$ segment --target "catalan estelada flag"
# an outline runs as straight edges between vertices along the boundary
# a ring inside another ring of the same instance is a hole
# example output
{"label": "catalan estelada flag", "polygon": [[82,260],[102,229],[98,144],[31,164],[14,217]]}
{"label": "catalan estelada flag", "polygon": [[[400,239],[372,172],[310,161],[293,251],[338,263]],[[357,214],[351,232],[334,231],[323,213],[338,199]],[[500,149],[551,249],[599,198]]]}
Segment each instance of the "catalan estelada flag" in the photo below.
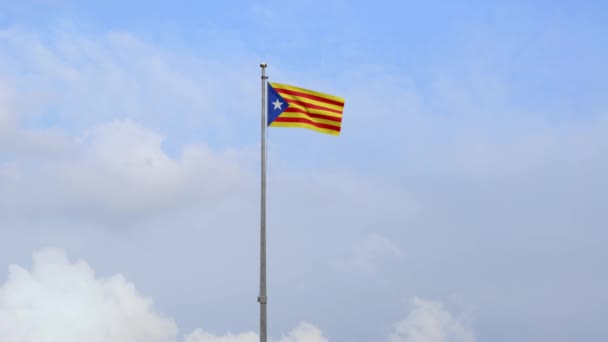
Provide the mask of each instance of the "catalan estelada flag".
{"label": "catalan estelada flag", "polygon": [[345,102],[343,98],[297,87],[283,84],[268,82],[268,125],[272,127],[294,127],[305,128],[324,133],[334,135],[339,135],[341,128],[343,108]]}

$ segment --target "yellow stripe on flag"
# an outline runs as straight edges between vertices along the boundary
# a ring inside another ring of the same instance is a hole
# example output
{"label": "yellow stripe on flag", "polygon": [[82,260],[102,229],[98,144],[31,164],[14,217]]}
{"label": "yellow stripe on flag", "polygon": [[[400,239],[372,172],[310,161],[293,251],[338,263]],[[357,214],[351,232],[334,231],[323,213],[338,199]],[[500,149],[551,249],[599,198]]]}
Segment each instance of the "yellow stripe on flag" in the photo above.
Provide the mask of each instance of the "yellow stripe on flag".
{"label": "yellow stripe on flag", "polygon": [[284,84],[270,82],[271,86],[277,90],[281,89],[285,89],[304,93],[339,102],[344,103],[345,101],[343,98],[336,96],[328,94],[318,92],[307,89],[302,88]]}

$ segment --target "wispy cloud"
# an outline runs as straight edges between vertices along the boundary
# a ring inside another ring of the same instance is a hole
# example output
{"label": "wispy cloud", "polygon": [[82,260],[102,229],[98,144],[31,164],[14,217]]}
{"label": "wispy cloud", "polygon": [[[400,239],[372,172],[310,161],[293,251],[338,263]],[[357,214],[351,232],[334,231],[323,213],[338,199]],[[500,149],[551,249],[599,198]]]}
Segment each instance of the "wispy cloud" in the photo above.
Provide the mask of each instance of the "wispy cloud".
{"label": "wispy cloud", "polygon": [[244,82],[243,74],[255,77],[256,68],[245,68],[243,61],[237,59],[229,65],[214,57],[195,56],[190,51],[173,52],[145,42],[126,32],[111,32],[91,37],[68,29],[57,30],[48,37],[24,29],[10,28],[0,31],[0,42],[4,52],[0,64],[3,78],[0,82],[0,102],[10,101],[9,113],[5,106],[0,114],[0,128],[11,121],[13,128],[44,126],[59,127],[73,132],[119,118],[129,118],[138,122],[147,122],[153,129],[176,133],[176,137],[189,139],[195,134],[200,138],[233,140],[235,131],[231,118],[253,123],[258,121],[246,114],[258,103],[255,93],[255,83]]}

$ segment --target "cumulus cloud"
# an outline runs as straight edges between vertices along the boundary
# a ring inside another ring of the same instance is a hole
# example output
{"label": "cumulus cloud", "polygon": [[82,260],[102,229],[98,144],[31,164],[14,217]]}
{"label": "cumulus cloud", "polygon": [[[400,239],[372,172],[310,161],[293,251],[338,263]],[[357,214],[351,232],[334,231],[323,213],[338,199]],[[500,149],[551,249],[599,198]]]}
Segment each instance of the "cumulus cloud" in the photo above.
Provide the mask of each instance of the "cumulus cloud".
{"label": "cumulus cloud", "polygon": [[440,302],[426,300],[418,298],[414,298],[412,302],[414,308],[405,319],[394,324],[394,331],[389,337],[389,342],[475,342],[475,335],[471,328],[467,326],[465,321],[459,319],[446,310]]}
{"label": "cumulus cloud", "polygon": [[130,120],[120,120],[99,126],[92,130],[82,145],[82,154],[77,159],[55,165],[56,176],[66,183],[85,200],[90,199],[100,201],[103,205],[124,208],[132,206],[142,209],[183,204],[187,200],[195,200],[199,198],[217,198],[242,181],[244,176],[241,167],[238,153],[212,151],[207,145],[190,145],[185,147],[177,158],[170,157],[162,148],[163,136]]}
{"label": "cumulus cloud", "polygon": [[116,120],[88,130],[72,143],[73,153],[61,158],[30,163],[20,160],[8,161],[0,164],[0,183],[5,190],[0,198],[1,209],[13,214],[39,210],[74,211],[85,217],[92,215],[97,218],[121,217],[142,215],[146,212],[184,207],[202,200],[218,199],[244,183],[247,177],[245,169],[245,152],[233,150],[215,151],[205,145],[189,145],[183,148],[177,157],[170,156],[163,148],[163,136],[131,120]]}
{"label": "cumulus cloud", "polygon": [[165,342],[174,341],[177,330],[176,323],[154,311],[151,300],[143,297],[138,293],[133,284],[120,275],[116,275],[106,278],[97,277],[91,267],[84,261],[70,262],[63,251],[56,249],[45,249],[34,254],[31,271],[16,265],[10,265],[8,279],[0,289],[0,335],[3,341],[12,342],[22,341],[33,342],[78,342],[82,341],[99,342],[111,341],[124,342]]}
{"label": "cumulus cloud", "polygon": [[[17,265],[9,266],[8,278],[0,288],[0,335],[5,342],[79,342],[83,341],[98,342],[114,341],[119,342],[174,342],[179,340],[177,324],[155,310],[151,299],[142,296],[133,284],[119,274],[108,277],[99,277],[84,260],[70,261],[63,250],[54,248],[45,248],[33,254],[33,264],[30,270]],[[394,331],[388,338],[388,342],[475,342],[474,332],[462,321],[455,317],[444,308],[441,303],[414,298],[412,310],[404,320],[394,324]],[[183,337],[183,342],[258,342],[259,338],[256,332],[234,333],[215,335],[202,329],[197,329]],[[322,331],[317,327],[307,322],[301,322],[285,335],[270,340],[276,342],[328,342]]]}
{"label": "cumulus cloud", "polygon": [[[84,261],[70,261],[62,249],[47,248],[34,253],[31,270],[15,265],[10,265],[8,279],[0,288],[0,335],[3,341],[12,342],[79,342],[83,341],[98,342],[114,341],[119,342],[170,342],[177,341],[177,325],[170,319],[155,311],[152,300],[141,295],[133,284],[120,274],[105,278],[97,276],[91,266]],[[201,329],[197,329],[184,337],[184,342],[254,342],[259,341],[258,335],[253,332],[215,336]],[[275,342],[327,342],[321,331],[310,323],[302,322],[287,334]]]}
{"label": "cumulus cloud", "polygon": [[320,329],[309,323],[305,322],[301,323],[286,336],[285,336],[278,341],[282,342],[326,342],[329,340],[324,337]]}
{"label": "cumulus cloud", "polygon": [[[198,329],[187,336],[185,342],[259,342],[259,337],[256,333],[252,332],[237,334],[229,334],[218,336],[206,332],[201,329]],[[320,329],[310,323],[302,322],[297,326],[288,333],[288,334],[277,340],[273,340],[276,342],[326,342],[329,340],[324,337]]]}
{"label": "cumulus cloud", "polygon": [[259,342],[259,337],[255,332],[251,332],[236,334],[229,333],[221,336],[217,336],[207,332],[201,329],[198,329],[185,337],[185,342]]}

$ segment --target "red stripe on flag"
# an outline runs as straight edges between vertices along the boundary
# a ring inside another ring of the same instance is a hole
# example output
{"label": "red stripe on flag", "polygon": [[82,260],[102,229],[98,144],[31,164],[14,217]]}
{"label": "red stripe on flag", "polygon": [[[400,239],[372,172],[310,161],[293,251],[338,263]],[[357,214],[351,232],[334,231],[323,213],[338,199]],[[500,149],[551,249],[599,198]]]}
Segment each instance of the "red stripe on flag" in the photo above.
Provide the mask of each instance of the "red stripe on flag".
{"label": "red stripe on flag", "polygon": [[289,107],[283,111],[285,112],[283,113],[301,113],[306,115],[312,118],[314,118],[333,121],[339,123],[341,123],[342,119],[342,117],[329,116],[329,115],[316,114],[310,113],[302,109],[294,107]]}
{"label": "red stripe on flag", "polygon": [[298,101],[292,99],[284,98],[288,103],[289,104],[296,104],[307,108],[323,110],[339,114],[342,114],[342,111],[325,107]]}
{"label": "red stripe on flag", "polygon": [[278,118],[273,121],[274,122],[303,123],[309,124],[316,127],[326,129],[333,130],[339,132],[341,127],[328,124],[320,123],[315,122],[311,120],[302,118],[283,118],[279,116]]}
{"label": "red stripe on flag", "polygon": [[276,91],[280,94],[286,94],[306,98],[313,100],[343,107],[345,102],[341,102],[325,98],[318,96],[305,93],[292,90],[279,88],[275,88]]}

